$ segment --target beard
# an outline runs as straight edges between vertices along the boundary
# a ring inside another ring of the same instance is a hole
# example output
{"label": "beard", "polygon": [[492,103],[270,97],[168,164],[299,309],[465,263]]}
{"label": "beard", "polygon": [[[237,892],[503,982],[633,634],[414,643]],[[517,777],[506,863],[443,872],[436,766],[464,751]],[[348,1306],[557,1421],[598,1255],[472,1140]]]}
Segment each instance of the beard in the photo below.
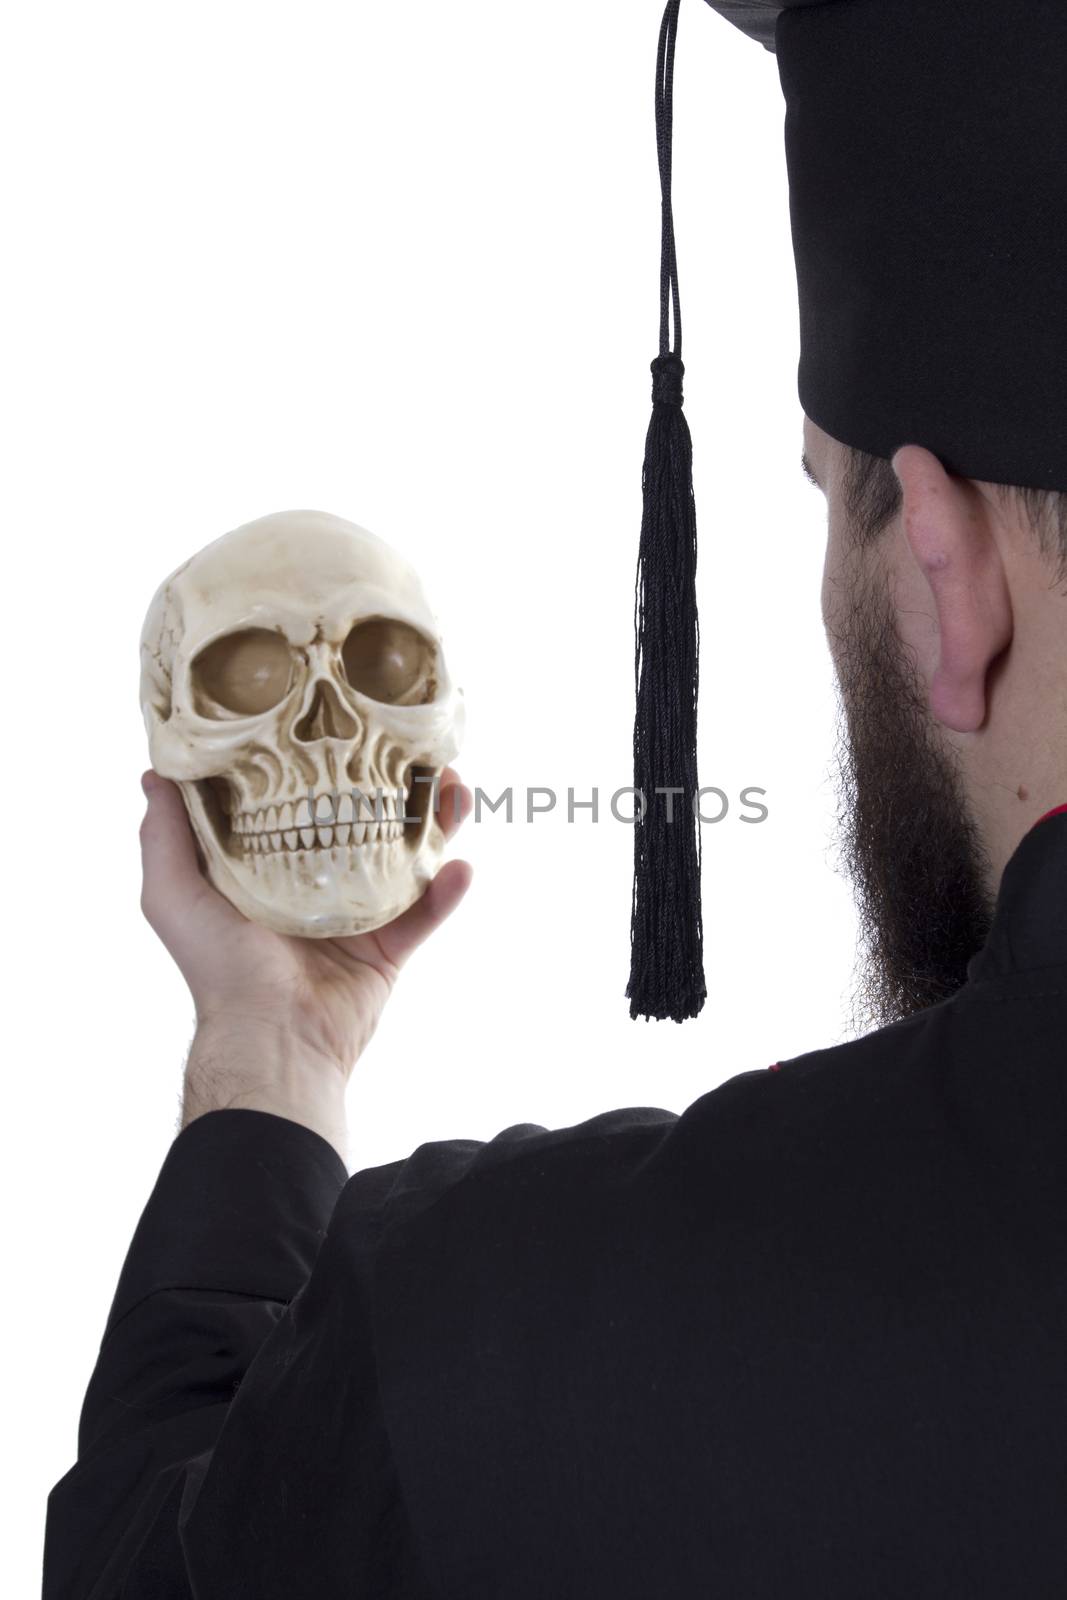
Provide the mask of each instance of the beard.
{"label": "beard", "polygon": [[995,902],[988,888],[989,863],[967,801],[954,755],[940,741],[919,679],[899,637],[887,590],[869,583],[853,597],[834,645],[841,709],[836,753],[839,839],[843,868],[853,882],[860,925],[860,959],[853,996],[852,1025],[860,1031],[897,1021],[948,998],[966,981],[968,962],[987,940]]}

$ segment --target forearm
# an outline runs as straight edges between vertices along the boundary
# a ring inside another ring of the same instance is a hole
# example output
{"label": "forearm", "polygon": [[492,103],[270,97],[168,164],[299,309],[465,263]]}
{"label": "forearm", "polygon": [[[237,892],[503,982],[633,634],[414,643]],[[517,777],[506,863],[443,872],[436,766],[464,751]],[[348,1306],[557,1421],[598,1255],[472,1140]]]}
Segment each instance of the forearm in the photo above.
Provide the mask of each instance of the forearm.
{"label": "forearm", "polygon": [[128,1251],[81,1412],[76,1463],[49,1496],[44,1593],[48,1600],[74,1600],[78,1595],[188,1593],[176,1520],[186,1471],[211,1452],[244,1376],[311,1272],[348,1175],[335,1150],[294,1118],[215,1106],[216,1116],[199,1115],[171,1144]]}
{"label": "forearm", "polygon": [[284,1026],[256,1018],[230,1017],[200,1023],[186,1062],[182,1104],[182,1128],[206,1113],[218,1110],[259,1110],[300,1123],[327,1140],[345,1162],[348,1154],[343,1072],[335,1060],[320,1053]]}

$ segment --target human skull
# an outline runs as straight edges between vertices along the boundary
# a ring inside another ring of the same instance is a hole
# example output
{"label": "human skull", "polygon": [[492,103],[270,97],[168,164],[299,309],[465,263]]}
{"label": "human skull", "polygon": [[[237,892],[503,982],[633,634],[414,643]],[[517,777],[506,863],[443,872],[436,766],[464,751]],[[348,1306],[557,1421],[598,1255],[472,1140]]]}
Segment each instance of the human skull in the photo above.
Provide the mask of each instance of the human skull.
{"label": "human skull", "polygon": [[415,901],[435,872],[445,844],[433,803],[441,770],[459,750],[463,699],[449,679],[439,632],[414,570],[385,543],[361,527],[322,512],[296,511],[272,514],[239,527],[205,547],[164,580],[151,602],[141,636],[141,700],[154,770],[179,784],[211,881],[244,915],[281,933],[328,937],[367,932],[391,920]]}

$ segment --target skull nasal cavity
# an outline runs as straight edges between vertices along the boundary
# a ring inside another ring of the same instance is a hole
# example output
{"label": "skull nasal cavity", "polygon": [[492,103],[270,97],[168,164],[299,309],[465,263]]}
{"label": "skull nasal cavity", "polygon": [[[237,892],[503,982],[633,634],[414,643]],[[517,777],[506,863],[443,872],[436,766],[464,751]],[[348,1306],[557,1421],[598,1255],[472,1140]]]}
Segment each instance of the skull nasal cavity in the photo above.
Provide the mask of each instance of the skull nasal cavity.
{"label": "skull nasal cavity", "polygon": [[294,737],[302,742],[311,742],[325,738],[353,739],[358,733],[358,724],[341,703],[334,689],[327,682],[316,686],[313,700],[309,709],[294,728]]}

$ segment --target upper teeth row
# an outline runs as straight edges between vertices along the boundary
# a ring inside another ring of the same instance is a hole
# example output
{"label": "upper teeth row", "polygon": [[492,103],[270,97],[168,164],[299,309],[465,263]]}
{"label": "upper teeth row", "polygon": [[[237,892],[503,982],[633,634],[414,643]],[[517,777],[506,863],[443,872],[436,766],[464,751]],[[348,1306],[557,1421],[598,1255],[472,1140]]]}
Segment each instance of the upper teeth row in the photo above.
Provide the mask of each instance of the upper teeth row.
{"label": "upper teeth row", "polygon": [[359,822],[404,821],[404,792],[385,791],[364,793],[356,791],[321,795],[270,806],[256,812],[241,812],[234,817],[233,828],[237,834],[256,834],[304,827]]}
{"label": "upper teeth row", "polygon": [[245,856],[275,852],[331,848],[335,846],[365,846],[375,844],[383,844],[401,839],[403,835],[403,824],[395,819],[387,822],[352,823],[269,831],[245,834],[241,840]]}

